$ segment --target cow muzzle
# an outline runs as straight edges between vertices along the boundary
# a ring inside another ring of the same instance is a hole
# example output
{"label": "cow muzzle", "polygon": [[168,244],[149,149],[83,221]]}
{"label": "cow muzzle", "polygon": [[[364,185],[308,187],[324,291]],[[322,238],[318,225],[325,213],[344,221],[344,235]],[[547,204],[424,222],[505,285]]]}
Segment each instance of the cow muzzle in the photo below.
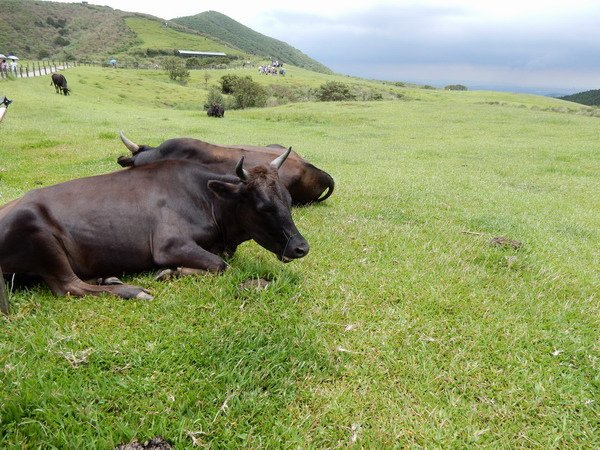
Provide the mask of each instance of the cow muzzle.
{"label": "cow muzzle", "polygon": [[307,255],[309,251],[310,247],[308,243],[305,239],[301,238],[292,238],[288,243],[285,248],[282,254],[279,255],[279,258],[282,262],[287,263],[295,259],[301,258]]}

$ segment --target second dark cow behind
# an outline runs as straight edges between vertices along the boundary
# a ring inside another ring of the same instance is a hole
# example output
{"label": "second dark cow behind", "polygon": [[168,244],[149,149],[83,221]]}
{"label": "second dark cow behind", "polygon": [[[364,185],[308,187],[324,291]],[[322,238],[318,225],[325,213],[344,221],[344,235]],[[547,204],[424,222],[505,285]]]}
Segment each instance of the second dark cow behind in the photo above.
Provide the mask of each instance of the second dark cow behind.
{"label": "second dark cow behind", "polygon": [[[170,139],[164,142],[157,147],[136,144],[130,140],[120,131],[121,140],[130,151],[132,156],[122,156],[118,158],[118,163],[122,166],[140,166],[163,160],[185,160],[202,164],[212,171],[219,173],[230,173],[235,167],[238,160],[243,156],[248,167],[252,167],[265,164],[286,152],[286,148],[280,145],[275,144],[264,147],[245,145],[220,146],[191,138],[180,138]],[[279,174],[282,183],[288,190],[291,196],[293,205],[304,205],[316,202],[322,202],[332,194],[334,187],[334,181],[331,175],[309,163],[292,150]]]}

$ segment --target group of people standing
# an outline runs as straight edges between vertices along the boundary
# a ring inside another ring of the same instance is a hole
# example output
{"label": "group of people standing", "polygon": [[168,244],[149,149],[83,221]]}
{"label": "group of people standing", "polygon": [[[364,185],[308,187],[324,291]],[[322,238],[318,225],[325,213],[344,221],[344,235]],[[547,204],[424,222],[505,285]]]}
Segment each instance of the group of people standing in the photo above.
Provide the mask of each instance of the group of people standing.
{"label": "group of people standing", "polygon": [[6,58],[3,58],[0,63],[0,77],[6,77],[10,74],[8,73],[15,75],[13,76],[17,76],[17,63],[16,59],[11,59],[11,61],[9,64],[6,60]]}
{"label": "group of people standing", "polygon": [[271,75],[275,75],[279,74],[281,75],[285,75],[286,71],[283,67],[283,63],[280,62],[276,60],[272,60],[272,62],[270,66],[262,66],[264,65],[259,66],[259,73],[264,74]]}

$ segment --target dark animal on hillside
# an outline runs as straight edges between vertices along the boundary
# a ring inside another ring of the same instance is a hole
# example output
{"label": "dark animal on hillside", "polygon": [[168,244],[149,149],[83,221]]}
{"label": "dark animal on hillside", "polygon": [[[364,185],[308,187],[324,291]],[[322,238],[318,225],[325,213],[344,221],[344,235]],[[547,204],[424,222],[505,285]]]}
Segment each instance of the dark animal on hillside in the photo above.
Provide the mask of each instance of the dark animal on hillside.
{"label": "dark animal on hillside", "polygon": [[[206,165],[210,170],[219,173],[231,173],[241,156],[245,157],[246,164],[250,167],[268,163],[270,160],[283,154],[287,149],[279,145],[275,144],[264,147],[244,145],[220,146],[190,138],[176,138],[165,141],[156,148],[133,143],[120,132],[121,139],[133,156],[119,156],[118,163],[122,166],[139,166],[162,160],[188,160]],[[296,153],[292,151],[285,165],[280,171],[280,179],[291,195],[293,205],[304,205],[325,200],[332,194],[334,187],[334,180],[329,174],[306,161]]]}
{"label": "dark animal on hillside", "polygon": [[70,90],[67,86],[67,81],[64,75],[57,73],[53,73],[51,77],[51,85],[54,85],[56,93],[60,93],[62,92],[65,96],[70,94]]}
{"label": "dark animal on hillside", "polygon": [[207,111],[207,115],[210,117],[216,117],[220,118],[224,117],[224,108],[221,104],[217,103],[212,103],[214,104],[211,104]]}
{"label": "dark animal on hillside", "polygon": [[252,239],[285,262],[305,256],[310,248],[294,224],[290,210],[291,198],[279,179],[278,170],[287,157],[287,153],[267,164],[244,170],[242,157],[231,175],[209,173],[204,166],[186,161],[165,161],[108,174],[74,180],[32,191],[0,208],[0,265],[5,274],[28,274],[40,276],[56,295],[97,295],[104,292],[125,298],[152,299],[144,288],[120,283],[118,279],[112,285],[92,285],[82,280],[160,269],[169,274],[185,275],[207,271],[218,272],[227,269],[227,263],[217,254],[232,254],[240,243]]}

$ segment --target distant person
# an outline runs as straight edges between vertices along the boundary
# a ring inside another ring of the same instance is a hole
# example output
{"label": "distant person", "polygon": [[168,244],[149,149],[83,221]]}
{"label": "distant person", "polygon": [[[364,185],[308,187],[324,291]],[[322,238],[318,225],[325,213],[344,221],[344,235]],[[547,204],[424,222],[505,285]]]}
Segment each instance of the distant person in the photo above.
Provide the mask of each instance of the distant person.
{"label": "distant person", "polygon": [[0,122],[1,122],[6,112],[8,107],[12,102],[13,101],[6,98],[5,96],[2,102],[0,102]]}
{"label": "distant person", "polygon": [[5,77],[8,75],[8,65],[6,61],[6,59],[2,59],[2,60],[0,63],[0,76]]}
{"label": "distant person", "polygon": [[14,75],[16,78],[17,74],[17,63],[15,59],[13,59],[11,63],[11,71]]}

